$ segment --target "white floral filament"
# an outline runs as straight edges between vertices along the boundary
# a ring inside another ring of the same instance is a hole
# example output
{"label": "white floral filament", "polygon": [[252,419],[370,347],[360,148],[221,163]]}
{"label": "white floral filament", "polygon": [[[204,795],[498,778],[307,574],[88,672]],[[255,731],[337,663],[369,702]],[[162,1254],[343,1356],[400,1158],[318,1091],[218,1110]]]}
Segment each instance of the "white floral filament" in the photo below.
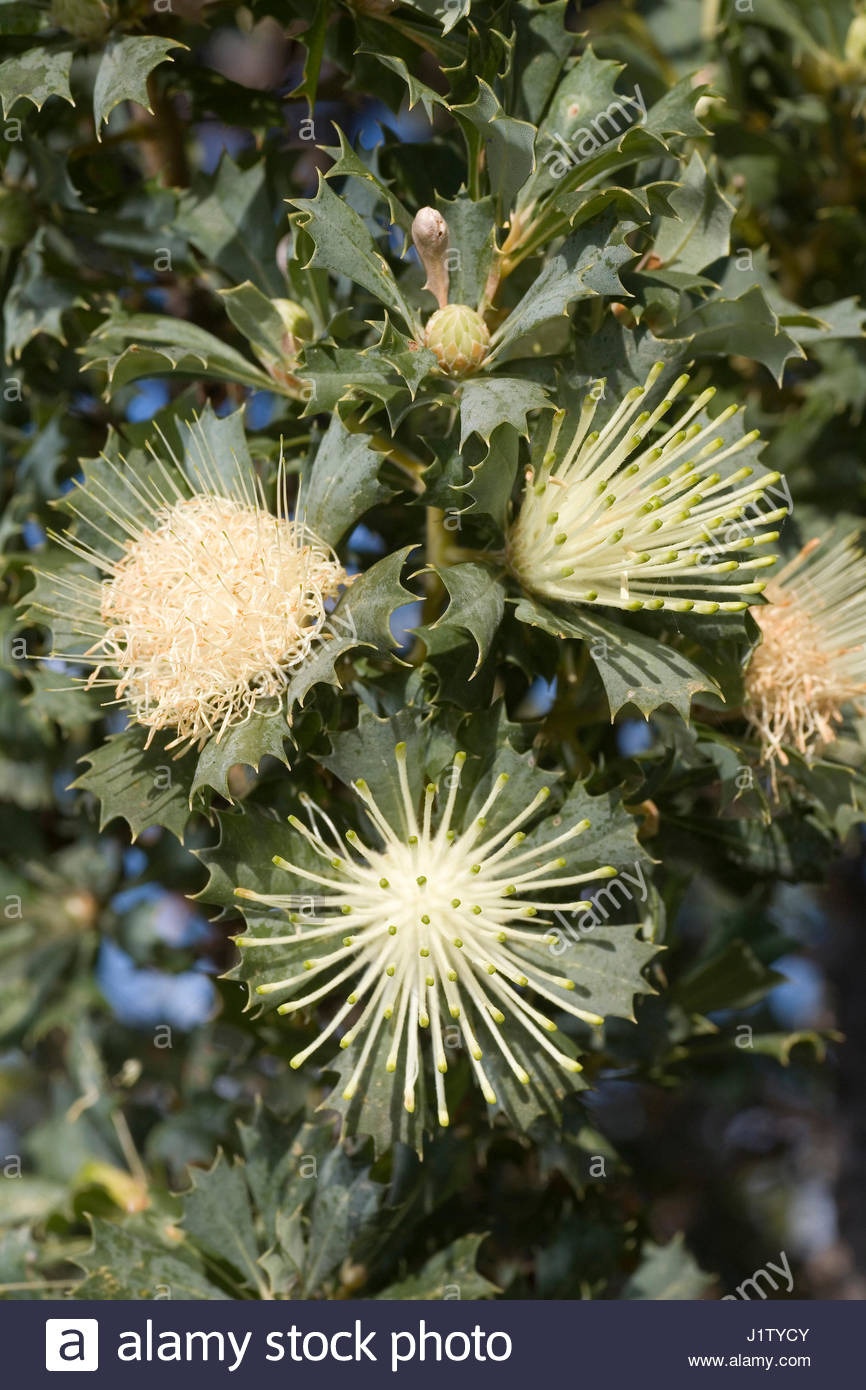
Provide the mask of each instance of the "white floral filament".
{"label": "white floral filament", "polygon": [[844,705],[866,695],[866,562],[853,534],[816,556],[819,539],[810,541],[767,587],[770,604],[752,609],[764,637],[752,656],[746,673],[747,717],[761,739],[763,761],[788,764],[785,743],[809,757],[835,738]]}
{"label": "white floral filament", "polygon": [[[347,854],[330,822],[326,834],[292,816],[291,823],[327,866],[320,874],[279,858],[273,861],[316,887],[317,915],[300,917],[291,910],[298,899],[289,895],[265,895],[238,887],[236,895],[285,910],[299,927],[301,938],[315,947],[300,973],[258,987],[259,994],[296,993],[277,1008],[283,1015],[309,1008],[351,982],[350,992],[314,1041],[290,1060],[297,1068],[355,1013],[339,1044],[345,1049],[359,1043],[357,1062],[343,1093],[347,1101],[354,1097],[381,1029],[389,1027],[391,1040],[385,1068],[393,1073],[404,1048],[403,1103],[410,1114],[415,1108],[422,1030],[431,1040],[439,1124],[449,1124],[443,1077],[448,1068],[441,1020],[448,1017],[458,1024],[484,1098],[493,1105],[497,1097],[483,1064],[484,1046],[494,1046],[521,1084],[532,1080],[508,1043],[513,1029],[540,1046],[567,1072],[578,1072],[581,1064],[550,1041],[557,1025],[524,998],[525,989],[585,1022],[598,1026],[603,1019],[570,1001],[575,982],[546,968],[545,947],[556,940],[538,928],[548,925],[537,913],[546,909],[585,910],[586,901],[544,902],[537,895],[616,873],[610,865],[580,874],[563,873],[567,862],[555,851],[589,828],[585,819],[531,850],[520,849],[526,836],[520,827],[538,812],[550,793],[546,787],[503,828],[487,834],[487,815],[509,779],[502,773],[473,821],[460,833],[451,825],[464,753],[456,754],[437,828],[433,826],[433,806],[439,797],[438,785],[428,784],[419,816],[407,781],[405,744],[395,748],[404,825],[392,826],[364,779],[353,785],[382,841],[375,849],[350,830],[346,836],[352,852]],[[298,942],[299,936],[245,936],[237,938],[240,947],[261,949]]]}
{"label": "white floral filament", "polygon": [[[664,368],[656,363],[644,385],[631,389],[601,430],[590,430],[600,399],[591,391],[584,400],[576,433],[567,451],[560,457],[555,446],[564,418],[560,411],[554,419],[550,443],[537,475],[528,475],[520,510],[507,538],[509,568],[526,590],[555,600],[609,606],[631,611],[642,609],[706,613],[741,610],[749,606],[743,596],[761,592],[765,584],[750,579],[749,573],[774,564],[776,556],[736,559],[731,553],[774,542],[779,532],[761,529],[786,515],[786,507],[761,512],[756,505],[780,475],[769,474],[754,480],[751,466],[744,466],[723,478],[717,466],[755,441],[759,433],[754,430],[726,447],[718,429],[740,409],[733,405],[705,425],[694,420],[715,394],[713,387],[703,391],[663,435],[650,446],[645,441],[690,379],[681,375],[655,410],[640,412],[640,403]],[[737,540],[725,540],[725,528],[737,522]],[[738,575],[731,583],[720,582],[717,576]]]}
{"label": "white floral filament", "polygon": [[86,515],[85,522],[105,539],[97,548],[69,535],[56,537],[67,549],[96,568],[101,580],[75,573],[53,580],[70,603],[66,616],[82,634],[96,639],[82,659],[94,665],[88,684],[109,687],[137,722],[149,728],[148,745],[157,730],[174,729],[178,735],[167,747],[200,745],[274,703],[288,684],[292,671],[307,657],[327,618],[326,601],[336,596],[347,576],[329,548],[287,513],[284,472],[280,467],[280,516],[270,512],[254,485],[229,494],[203,457],[198,486],[156,461],[156,471],[141,479],[117,469],[118,489],[93,479],[85,492],[121,534],[119,539]]}

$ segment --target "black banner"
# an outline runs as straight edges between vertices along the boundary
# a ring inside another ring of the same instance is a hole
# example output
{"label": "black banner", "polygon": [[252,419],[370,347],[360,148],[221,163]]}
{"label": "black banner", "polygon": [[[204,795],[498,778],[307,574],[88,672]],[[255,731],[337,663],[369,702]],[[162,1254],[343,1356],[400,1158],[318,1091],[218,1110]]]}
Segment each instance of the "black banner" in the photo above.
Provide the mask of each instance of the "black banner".
{"label": "black banner", "polygon": [[4,1386],[57,1386],[56,1374],[76,1371],[89,1377],[85,1384],[121,1390],[152,1386],[208,1390],[215,1385],[250,1387],[283,1385],[433,1388],[531,1386],[538,1375],[566,1376],[567,1382],[620,1387],[639,1377],[670,1387],[765,1381],[827,1385],[844,1376],[846,1385],[860,1359],[861,1314],[858,1303],[791,1301],[765,1302],[372,1302],[172,1302],[23,1302],[0,1304]]}

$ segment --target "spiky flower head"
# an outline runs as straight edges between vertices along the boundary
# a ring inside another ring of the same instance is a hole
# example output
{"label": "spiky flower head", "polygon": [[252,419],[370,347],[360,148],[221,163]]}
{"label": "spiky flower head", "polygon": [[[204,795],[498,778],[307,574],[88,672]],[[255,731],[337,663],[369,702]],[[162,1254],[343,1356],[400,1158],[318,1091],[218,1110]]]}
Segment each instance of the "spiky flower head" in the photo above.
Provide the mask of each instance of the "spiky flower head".
{"label": "spiky flower head", "polygon": [[462,377],[474,374],[481,366],[486,358],[490,342],[490,333],[481,315],[469,306],[460,304],[447,304],[432,314],[427,323],[425,331],[425,345],[434,352],[442,371],[451,376]]}
{"label": "spiky flower head", "polygon": [[265,708],[270,712],[298,666],[309,654],[327,619],[326,601],[336,596],[347,577],[331,549],[288,514],[284,470],[280,467],[278,514],[270,512],[257,479],[237,465],[228,479],[218,468],[204,431],[192,428],[191,437],[198,449],[198,463],[186,469],[174,457],[170,466],[155,457],[149,472],[136,474],[106,459],[65,505],[80,519],[76,530],[54,538],[88,566],[89,574],[76,565],[50,577],[58,607],[41,606],[90,644],[85,650],[56,654],[93,665],[88,684],[108,687],[134,720],[148,728],[148,745],[158,729],[177,731],[168,747],[199,745]]}
{"label": "spiky flower head", "polygon": [[[438,1121],[449,1124],[444,1077],[449,1069],[442,1027],[456,1025],[487,1103],[498,1102],[492,1079],[503,1065],[520,1084],[530,1086],[533,1051],[564,1074],[581,1072],[572,1045],[549,1016],[550,1008],[596,1026],[604,1019],[585,1006],[590,991],[550,952],[557,939],[540,913],[553,910],[584,911],[590,903],[576,898],[580,883],[614,875],[610,865],[583,872],[569,871],[568,845],[590,828],[587,818],[538,830],[525,848],[526,827],[537,818],[551,791],[544,785],[513,814],[496,814],[510,777],[503,771],[471,814],[459,809],[458,792],[466,755],[458,751],[441,787],[429,782],[417,798],[411,790],[405,742],[394,747],[394,795],[378,799],[363,778],[352,784],[368,815],[368,833],[346,832],[347,849],[330,817],[305,798],[310,824],[289,817],[300,842],[292,859],[274,859],[310,896],[311,913],[297,913],[303,894],[266,894],[240,887],[236,896],[286,912],[296,929],[289,935],[252,934],[239,937],[244,970],[267,972],[256,993],[280,1000],[278,1013],[291,1015],[332,1000],[337,1006],[316,1037],[290,1060],[296,1069],[344,1028],[339,1046],[352,1050],[342,1099],[352,1101],[372,1060],[378,1071],[399,1074],[405,1111],[414,1112],[426,1050],[432,1053]],[[564,890],[572,895],[557,903],[544,896]]]}
{"label": "spiky flower head", "polygon": [[749,604],[745,596],[763,591],[764,583],[750,579],[752,572],[773,564],[776,556],[743,559],[738,552],[771,543],[779,534],[763,528],[785,516],[786,507],[762,509],[759,505],[779,474],[755,475],[751,465],[728,471],[719,467],[755,441],[757,430],[725,443],[724,426],[740,409],[732,405],[712,420],[702,413],[714,394],[713,387],[702,391],[668,428],[654,432],[690,379],[682,374],[654,410],[640,408],[664,367],[656,363],[644,384],[629,391],[600,430],[591,427],[602,396],[591,390],[585,398],[568,448],[556,448],[565,413],[555,415],[548,447],[537,470],[529,471],[520,510],[507,538],[508,565],[524,589],[552,600],[608,606],[630,611],[643,609],[706,613],[743,610]]}
{"label": "spiky flower head", "polygon": [[866,562],[854,534],[821,551],[819,539],[812,539],[766,588],[770,604],[752,609],[763,639],[752,655],[746,674],[747,718],[761,739],[763,761],[787,764],[786,745],[811,758],[835,738],[845,704],[859,701],[866,693]]}

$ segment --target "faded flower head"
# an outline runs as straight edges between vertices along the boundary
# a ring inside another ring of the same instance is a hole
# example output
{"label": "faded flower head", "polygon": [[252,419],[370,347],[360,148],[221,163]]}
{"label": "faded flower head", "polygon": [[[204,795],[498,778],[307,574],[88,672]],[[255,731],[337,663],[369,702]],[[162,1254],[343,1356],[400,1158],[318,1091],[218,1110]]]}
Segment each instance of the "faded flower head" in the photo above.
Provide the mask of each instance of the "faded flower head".
{"label": "faded flower head", "polygon": [[67,617],[76,631],[95,640],[85,654],[69,658],[94,665],[88,684],[110,687],[135,721],[149,728],[148,744],[157,730],[175,729],[178,735],[167,747],[205,743],[274,702],[287,685],[292,671],[307,657],[327,618],[326,601],[336,596],[347,577],[333,553],[300,522],[288,517],[284,475],[280,469],[280,515],[272,514],[253,479],[228,486],[208,466],[204,436],[199,435],[202,463],[193,481],[179,466],[169,468],[157,459],[148,475],[134,478],[111,465],[107,480],[93,475],[82,489],[86,512],[71,504],[95,538],[92,544],[77,534],[57,537],[65,547],[100,571],[97,579],[76,571],[54,578]]}
{"label": "faded flower head", "polygon": [[490,342],[490,334],[482,316],[468,305],[447,304],[431,315],[425,328],[425,345],[433,351],[443,372],[450,376],[461,377],[473,374],[480,368],[486,358]]}
{"label": "faded flower head", "polygon": [[753,652],[746,675],[747,717],[761,739],[763,761],[787,764],[786,744],[809,758],[834,739],[844,705],[866,696],[866,562],[853,534],[821,553],[818,538],[809,542],[767,587],[768,605],[751,610],[762,631],[762,643]]}
{"label": "faded flower head", "polygon": [[378,802],[364,779],[352,784],[368,812],[370,835],[347,831],[348,851],[328,817],[307,798],[310,826],[291,816],[291,825],[323,863],[320,873],[279,857],[273,862],[309,885],[316,911],[299,916],[297,895],[264,894],[238,887],[237,896],[287,911],[297,931],[287,936],[245,935],[237,943],[260,959],[279,948],[289,948],[290,974],[257,986],[258,994],[284,996],[277,1012],[290,1015],[329,999],[340,1003],[314,1040],[290,1060],[297,1068],[348,1022],[339,1044],[358,1058],[342,1094],[347,1102],[355,1096],[371,1057],[388,1073],[400,1068],[404,1109],[414,1111],[424,1048],[432,1052],[439,1124],[450,1123],[443,1078],[448,1069],[442,1023],[456,1022],[484,1097],[492,1105],[497,1099],[484,1059],[491,1048],[523,1085],[532,1081],[518,1053],[526,1042],[537,1044],[565,1073],[581,1071],[569,1040],[562,1035],[539,1003],[597,1026],[604,1020],[575,1003],[575,981],[551,968],[550,946],[556,942],[538,913],[556,908],[581,911],[590,905],[585,901],[545,902],[538,896],[616,873],[610,865],[584,873],[570,873],[559,849],[590,827],[585,818],[529,849],[520,848],[527,834],[520,828],[533,819],[550,794],[547,786],[496,832],[488,831],[488,816],[510,778],[501,773],[477,813],[459,830],[455,807],[465,754],[458,753],[446,778],[447,792],[430,782],[417,806],[409,786],[405,743],[398,743],[394,751],[399,795],[392,808]]}
{"label": "faded flower head", "polygon": [[549,446],[537,471],[528,474],[520,511],[508,534],[507,551],[510,568],[525,589],[552,600],[608,606],[630,611],[642,609],[705,613],[742,610],[749,605],[744,596],[762,592],[764,584],[749,578],[752,572],[773,564],[776,556],[739,559],[736,553],[773,542],[779,533],[762,529],[785,516],[786,507],[763,511],[757,506],[779,474],[755,477],[753,468],[746,465],[724,476],[717,466],[755,441],[756,430],[726,445],[720,429],[739,409],[732,405],[713,420],[696,419],[714,395],[713,387],[701,392],[672,425],[650,443],[649,437],[690,379],[681,375],[655,410],[640,410],[640,404],[664,368],[657,363],[644,384],[631,389],[600,430],[591,428],[600,398],[592,391],[585,397],[572,441],[565,451],[556,448],[565,413],[555,416]]}

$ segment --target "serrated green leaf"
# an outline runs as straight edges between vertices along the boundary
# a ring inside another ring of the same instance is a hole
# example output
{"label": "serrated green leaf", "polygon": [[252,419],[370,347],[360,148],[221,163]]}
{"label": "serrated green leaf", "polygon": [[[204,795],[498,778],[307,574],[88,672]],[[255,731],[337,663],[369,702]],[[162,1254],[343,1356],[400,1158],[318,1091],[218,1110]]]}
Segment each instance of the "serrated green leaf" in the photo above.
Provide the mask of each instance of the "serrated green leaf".
{"label": "serrated green leaf", "polygon": [[505,591],[501,580],[490,567],[476,563],[464,563],[436,570],[449,594],[450,602],[446,611],[433,625],[433,630],[441,635],[445,631],[456,630],[469,633],[477,647],[477,659],[472,675],[476,674],[491,648],[503,615],[505,604]]}
{"label": "serrated green leaf", "polygon": [[284,230],[276,223],[265,161],[259,160],[244,170],[225,153],[214,175],[200,178],[181,200],[176,226],[227,279],[232,286],[250,281],[267,296],[277,297],[285,295],[285,282],[278,268],[276,256],[277,245]]}
{"label": "serrated green leaf", "polygon": [[85,1271],[86,1279],[76,1287],[76,1298],[100,1300],[143,1300],[164,1298],[168,1289],[170,1298],[220,1300],[230,1297],[207,1277],[202,1261],[184,1244],[172,1246],[168,1241],[161,1241],[153,1226],[142,1217],[119,1224],[95,1218],[92,1221],[93,1249],[85,1254],[75,1256],[75,1263]]}
{"label": "serrated green leaf", "polygon": [[535,168],[535,128],[532,124],[507,114],[493,90],[483,78],[479,78],[477,95],[472,103],[452,106],[451,112],[464,128],[471,127],[475,132],[489,172],[490,186],[502,214],[507,214],[519,191],[530,178]]}
{"label": "serrated green leaf", "polygon": [[306,51],[302,80],[289,95],[293,98],[302,97],[306,99],[310,113],[313,112],[325,44],[326,34],[331,15],[331,0],[318,0],[314,9],[312,24],[298,36]]}
{"label": "serrated green leaf", "polygon": [[325,638],[297,671],[286,690],[287,709],[296,703],[301,705],[315,685],[321,682],[337,684],[336,662],[346,653],[357,648],[370,648],[382,652],[391,652],[396,644],[390,629],[390,619],[395,609],[405,603],[414,601],[415,596],[400,583],[400,573],[414,546],[408,546],[378,562],[356,580],[342,598],[330,618],[324,631]]}
{"label": "serrated green leaf", "polygon": [[400,382],[391,362],[372,350],[360,353],[351,349],[316,346],[305,350],[296,373],[308,389],[309,397],[304,412],[307,416],[336,410],[340,405],[355,407],[358,401],[367,398],[383,404],[402,394],[408,400],[409,394],[404,384]]}
{"label": "serrated green leaf", "polygon": [[623,707],[633,706],[646,717],[662,705],[670,704],[684,720],[689,720],[692,698],[700,692],[710,691],[721,696],[721,691],[712,677],[677,650],[635,629],[626,627],[587,608],[569,606],[567,610],[548,607],[524,596],[517,604],[515,617],[556,636],[580,638],[588,643],[589,651],[601,677],[609,703],[611,721]]}
{"label": "serrated green leaf", "polygon": [[80,292],[81,286],[73,277],[69,267],[63,264],[55,253],[47,227],[40,227],[21,255],[4,302],[4,332],[6,352],[10,359],[19,358],[24,349],[37,334],[44,333],[62,343],[66,341],[62,320],[67,311],[87,304]]}
{"label": "serrated green leaf", "polygon": [[460,445],[461,450],[471,434],[476,433],[489,445],[494,431],[503,424],[509,425],[522,437],[528,437],[527,414],[536,409],[553,409],[552,404],[543,388],[534,382],[519,378],[484,376],[464,383],[461,394],[460,411],[461,436]]}
{"label": "serrated green leaf", "polygon": [[495,254],[496,219],[495,214],[495,201],[491,196],[475,201],[462,191],[452,200],[439,198],[437,206],[449,226],[449,244],[452,255],[450,263],[449,302],[476,306],[481,302]]}
{"label": "serrated green leaf", "polygon": [[404,1278],[389,1286],[375,1297],[380,1300],[433,1301],[447,1298],[479,1300],[492,1297],[500,1291],[497,1286],[478,1273],[477,1266],[478,1251],[486,1236],[471,1234],[459,1238],[429,1258],[417,1273]]}
{"label": "serrated green leaf", "polygon": [[243,1164],[238,1161],[230,1164],[223,1152],[219,1151],[212,1167],[206,1171],[192,1170],[193,1187],[183,1195],[183,1228],[190,1240],[208,1255],[233,1267],[252,1288],[262,1288],[262,1274],[258,1264],[258,1243]]}
{"label": "serrated green leaf", "polygon": [[370,448],[365,435],[348,431],[335,414],[321,441],[303,486],[304,519],[314,533],[329,544],[336,546],[369,509],[390,496],[390,490],[378,481],[378,475],[383,459],[382,455]]}
{"label": "serrated green leaf", "polygon": [[315,199],[296,199],[293,203],[299,214],[298,223],[312,239],[315,249],[307,267],[322,266],[336,274],[346,275],[369,291],[389,309],[396,309],[416,337],[420,336],[420,325],[401,292],[387,263],[376,248],[371,235],[360,216],[330,188],[329,184],[321,177]]}
{"label": "serrated green leaf", "polygon": [[284,339],[287,331],[282,318],[270,299],[248,280],[241,285],[219,292],[229,317],[264,362],[282,362],[285,357]]}
{"label": "serrated green leaf", "polygon": [[525,0],[516,8],[513,18],[515,29],[515,49],[521,60],[514,65],[513,80],[520,108],[518,114],[535,123],[539,122],[555,88],[562,71],[563,60],[574,37],[565,28],[565,22],[568,0]]}
{"label": "serrated green leaf", "polygon": [[699,153],[695,150],[684,172],[682,182],[669,196],[677,219],[662,218],[654,241],[654,251],[665,266],[672,265],[681,271],[698,272],[728,254],[730,247],[730,229],[735,209],[722,193],[708,172]]}
{"label": "serrated green leaf", "polygon": [[147,80],[154,68],[164,61],[173,61],[167,57],[170,49],[187,48],[181,41],[152,36],[125,36],[110,39],[101,58],[94,82],[93,95],[93,108],[97,137],[101,140],[101,127],[115,107],[124,100],[131,100],[151,111]]}
{"label": "serrated green leaf", "polygon": [[621,1297],[627,1300],[692,1300],[701,1298],[714,1282],[714,1277],[705,1273],[685,1246],[683,1234],[677,1234],[666,1246],[658,1246],[649,1240],[643,1246],[640,1264],[624,1286]]}
{"label": "serrated green leaf", "polygon": [[710,299],[681,318],[661,337],[688,339],[693,353],[699,356],[740,354],[762,363],[767,367],[777,381],[781,382],[786,363],[793,358],[805,357],[804,351],[790,334],[781,328],[778,317],[772,309],[761,289],[755,286],[737,299],[727,299],[722,296]]}
{"label": "serrated green leaf", "polygon": [[88,770],[80,775],[72,786],[91,792],[100,802],[100,830],[118,816],[128,822],[134,840],[149,827],[164,826],[182,841],[189,819],[190,780],[193,772],[193,756],[188,754],[183,760],[173,761],[173,754],[164,750],[171,734],[157,734],[148,750],[144,749],[145,731],[136,725],[111,737],[100,747],[87,754]]}
{"label": "serrated green leaf", "polygon": [[257,712],[244,722],[228,728],[219,739],[211,737],[198,755],[191,755],[195,761],[195,770],[189,789],[190,804],[194,801],[197,792],[209,787],[231,802],[233,798],[228,780],[231,769],[239,765],[252,767],[257,772],[264,758],[269,755],[289,767],[289,759],[285,746],[289,733],[284,702],[280,701],[272,711]]}
{"label": "serrated green leaf", "polygon": [[73,53],[70,47],[51,48],[39,46],[27,50],[0,63],[0,98],[5,119],[19,99],[27,99],[39,111],[50,96],[57,95],[69,103],[74,104],[69,84],[69,76]]}
{"label": "serrated green leaf", "polygon": [[388,208],[392,224],[401,228],[407,241],[411,232],[412,214],[392,190],[391,186],[376,174],[365,159],[372,159],[374,151],[359,153],[353,149],[341,128],[333,123],[340,143],[338,147],[323,147],[325,152],[335,161],[324,176],[329,179],[344,176],[360,180],[363,184],[371,186]]}
{"label": "serrated green leaf", "polygon": [[117,390],[132,381],[156,375],[176,374],[199,378],[203,375],[236,382],[260,390],[280,391],[279,383],[207,330],[184,320],[159,315],[139,314],[129,316],[116,313],[109,316],[91,336],[83,351],[88,365],[106,370],[108,389]]}
{"label": "serrated green leaf", "polygon": [[527,292],[492,336],[492,349],[488,362],[492,362],[504,348],[525,337],[545,322],[568,314],[571,304],[578,300],[599,295],[628,296],[619,278],[619,271],[635,254],[624,240],[632,225],[618,221],[614,215],[609,214],[595,222],[573,232],[547,262]]}

